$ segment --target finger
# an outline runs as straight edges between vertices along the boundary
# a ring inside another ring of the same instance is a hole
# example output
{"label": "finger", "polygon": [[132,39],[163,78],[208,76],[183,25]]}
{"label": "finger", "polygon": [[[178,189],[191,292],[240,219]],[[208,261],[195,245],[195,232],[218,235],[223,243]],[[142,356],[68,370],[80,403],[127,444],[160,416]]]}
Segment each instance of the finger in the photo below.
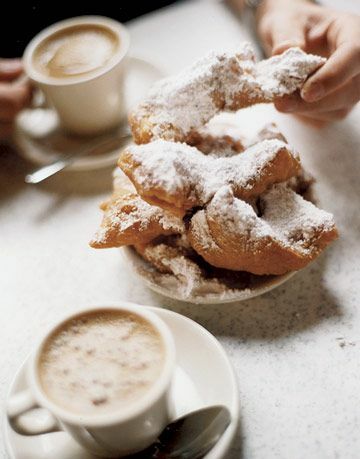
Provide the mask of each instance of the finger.
{"label": "finger", "polygon": [[340,121],[346,118],[352,110],[354,106],[350,107],[343,109],[326,112],[314,113],[299,113],[295,115],[298,116],[309,121],[328,122]]}
{"label": "finger", "polygon": [[327,36],[327,31],[329,28],[334,17],[329,15],[328,17],[324,18],[325,17],[318,18],[316,23],[314,24],[310,22],[308,25],[306,48],[307,52],[325,57],[329,57],[329,52]]}
{"label": "finger", "polygon": [[304,49],[306,45],[306,27],[304,22],[296,16],[290,17],[280,12],[276,14],[275,13],[272,21],[271,34],[272,50],[272,54],[279,54],[291,47],[299,47]]}
{"label": "finger", "polygon": [[3,140],[7,140],[11,135],[13,131],[13,123],[9,122],[10,123],[0,123],[0,141]]}
{"label": "finger", "polygon": [[18,85],[12,84],[0,83],[0,119],[2,120],[11,121],[16,115],[19,111],[30,103],[31,97],[31,89],[29,84],[24,84]]}
{"label": "finger", "polygon": [[319,101],[315,102],[307,102],[302,99],[299,94],[294,94],[290,96],[285,96],[275,102],[276,108],[281,112],[289,113],[292,112],[306,112],[310,113],[317,112],[327,112],[342,109],[357,103],[360,97],[360,76],[355,78],[348,83],[323,98]]}
{"label": "finger", "polygon": [[307,42],[311,45],[322,43],[327,45],[327,37],[329,28],[334,20],[334,16],[330,14],[327,18],[322,17],[317,19],[316,23],[310,25],[307,35]]}
{"label": "finger", "polygon": [[245,0],[225,0],[225,3],[231,7],[229,8],[231,8],[238,12],[243,10],[245,6]]}
{"label": "finger", "polygon": [[313,102],[321,99],[341,86],[360,73],[360,45],[359,47],[360,35],[358,30],[352,30],[350,26],[348,31],[344,25],[341,31],[337,34],[331,31],[331,25],[328,32],[330,39],[330,47],[336,49],[324,65],[309,78],[302,89],[301,94],[302,98],[308,102]]}
{"label": "finger", "polygon": [[306,45],[306,30],[305,23],[294,16],[293,18],[280,12],[277,12],[266,15],[259,25],[259,32],[271,55],[279,54],[291,47],[299,47],[304,49]]}
{"label": "finger", "polygon": [[20,75],[23,71],[23,67],[21,59],[0,59],[0,80],[5,81],[10,81],[20,76]]}
{"label": "finger", "polygon": [[295,117],[298,119],[303,123],[312,127],[318,128],[322,128],[329,124],[329,122],[327,121],[315,120],[317,119],[309,118],[309,117],[296,114]]}

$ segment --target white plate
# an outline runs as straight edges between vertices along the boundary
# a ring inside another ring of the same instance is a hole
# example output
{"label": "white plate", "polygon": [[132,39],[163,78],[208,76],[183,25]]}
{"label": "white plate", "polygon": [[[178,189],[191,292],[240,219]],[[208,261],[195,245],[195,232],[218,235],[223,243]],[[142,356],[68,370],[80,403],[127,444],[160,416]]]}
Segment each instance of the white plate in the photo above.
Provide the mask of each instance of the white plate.
{"label": "white plate", "polygon": [[[231,413],[231,422],[227,429],[213,449],[206,455],[206,459],[219,459],[224,457],[230,446],[237,429],[239,417],[239,404],[237,383],[232,366],[223,348],[214,336],[197,323],[179,314],[156,307],[148,307],[162,318],[169,327],[174,336],[177,356],[177,365],[172,394],[174,409],[174,417],[178,417],[190,411],[209,405],[225,405]],[[66,432],[59,432],[28,437],[20,435],[12,430],[5,416],[3,427],[6,447],[11,459],[92,459],[95,457],[85,452]],[[24,362],[13,380],[8,396],[12,395],[26,388],[26,381],[25,374],[26,362]]]}
{"label": "white plate", "polygon": [[[24,158],[40,166],[46,165],[57,159],[61,155],[71,151],[75,151],[86,144],[91,149],[92,142],[96,142],[97,138],[69,136],[61,129],[57,115],[53,109],[46,107],[24,109],[17,117],[14,134],[12,139],[16,150]],[[163,72],[152,64],[136,57],[128,58],[129,65],[124,88],[126,103],[128,110],[139,102],[151,85],[157,80],[164,76]],[[88,156],[81,157],[66,169],[79,171],[96,169],[110,166],[115,164],[119,155],[119,148],[126,145],[121,139],[112,142],[104,148],[98,148]],[[126,126],[119,126],[119,134],[124,131]],[[113,132],[109,135],[114,136]]]}
{"label": "white plate", "polygon": [[263,294],[279,286],[296,274],[296,271],[281,275],[275,276],[254,276],[251,284],[237,288],[230,288],[219,292],[210,285],[208,289],[203,287],[199,291],[188,292],[184,287],[184,283],[173,275],[167,274],[160,274],[148,263],[130,246],[126,246],[121,249],[126,261],[133,270],[150,289],[164,296],[181,301],[199,304],[212,304],[236,302],[246,300]]}

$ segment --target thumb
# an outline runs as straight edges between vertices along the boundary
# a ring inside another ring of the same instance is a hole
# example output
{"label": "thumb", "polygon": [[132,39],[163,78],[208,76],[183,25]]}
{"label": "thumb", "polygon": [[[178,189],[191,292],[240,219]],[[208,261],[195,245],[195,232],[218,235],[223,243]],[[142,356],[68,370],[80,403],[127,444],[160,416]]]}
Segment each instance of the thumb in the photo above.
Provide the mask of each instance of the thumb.
{"label": "thumb", "polygon": [[0,80],[3,81],[9,81],[13,80],[22,74],[23,68],[21,59],[5,59],[1,58],[0,61]]}
{"label": "thumb", "polygon": [[291,47],[299,47],[304,50],[306,46],[306,27],[301,18],[290,18],[279,13],[273,19],[271,29],[272,55],[280,54]]}

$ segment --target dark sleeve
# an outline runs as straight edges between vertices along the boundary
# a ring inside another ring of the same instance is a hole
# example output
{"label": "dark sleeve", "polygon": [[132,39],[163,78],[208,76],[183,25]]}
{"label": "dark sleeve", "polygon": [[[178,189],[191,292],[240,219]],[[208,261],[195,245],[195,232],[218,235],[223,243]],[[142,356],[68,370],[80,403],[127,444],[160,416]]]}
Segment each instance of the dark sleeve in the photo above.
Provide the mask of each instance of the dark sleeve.
{"label": "dark sleeve", "polygon": [[[1,19],[2,27],[0,27],[0,57],[17,57],[22,56],[24,49],[31,38],[44,28],[58,21],[71,17],[85,15],[97,15],[108,16],[121,22],[125,22],[136,17],[147,13],[151,11],[169,5],[177,0],[160,0],[141,2],[142,1],[111,0],[113,1],[103,0],[96,2],[96,6],[92,6],[90,1],[54,2],[50,0],[44,1],[37,1],[19,2],[12,0],[8,0],[2,8]],[[4,28],[4,24],[9,25]]]}

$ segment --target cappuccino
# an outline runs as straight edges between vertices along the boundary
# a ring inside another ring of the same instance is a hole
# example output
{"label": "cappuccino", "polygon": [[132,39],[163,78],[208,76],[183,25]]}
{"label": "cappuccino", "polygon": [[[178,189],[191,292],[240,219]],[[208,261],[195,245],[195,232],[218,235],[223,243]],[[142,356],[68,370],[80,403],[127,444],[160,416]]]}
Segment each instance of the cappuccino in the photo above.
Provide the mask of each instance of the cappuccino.
{"label": "cappuccino", "polygon": [[68,27],[52,34],[39,44],[33,55],[33,65],[37,72],[47,77],[60,78],[65,78],[91,75],[108,63],[117,51],[120,45],[118,36],[109,28],[101,25],[93,24],[80,24]]}
{"label": "cappuccino", "polygon": [[160,376],[164,366],[165,352],[163,340],[156,328],[149,322],[135,313],[110,309],[89,312],[69,320],[63,324],[51,334],[44,344],[40,355],[38,373],[41,386],[49,399],[62,408],[79,415],[93,415],[117,412],[144,396]]}

